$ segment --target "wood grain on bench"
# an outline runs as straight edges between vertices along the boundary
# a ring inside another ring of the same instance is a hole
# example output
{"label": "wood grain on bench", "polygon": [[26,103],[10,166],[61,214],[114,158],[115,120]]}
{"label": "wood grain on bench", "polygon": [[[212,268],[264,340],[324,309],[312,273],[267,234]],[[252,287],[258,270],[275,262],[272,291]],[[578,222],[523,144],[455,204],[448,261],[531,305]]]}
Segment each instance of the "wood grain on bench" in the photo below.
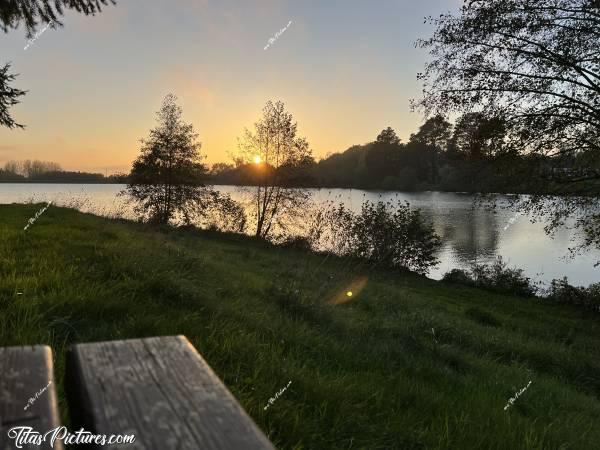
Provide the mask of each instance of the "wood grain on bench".
{"label": "wood grain on bench", "polygon": [[152,338],[83,344],[74,345],[67,357],[67,386],[72,418],[77,428],[82,425],[86,430],[101,434],[135,434],[135,443],[118,447],[132,449],[176,449],[187,450],[212,449],[245,450],[275,449],[184,335]]}
{"label": "wood grain on bench", "polygon": [[[0,348],[0,450],[15,449],[16,445],[15,439],[9,439],[9,430],[14,427],[29,427],[42,435],[60,425],[53,373],[52,350],[47,346],[36,346]],[[23,445],[23,449],[51,449],[49,441],[40,446],[32,444]],[[63,450],[62,442],[57,441],[54,446],[54,450]]]}

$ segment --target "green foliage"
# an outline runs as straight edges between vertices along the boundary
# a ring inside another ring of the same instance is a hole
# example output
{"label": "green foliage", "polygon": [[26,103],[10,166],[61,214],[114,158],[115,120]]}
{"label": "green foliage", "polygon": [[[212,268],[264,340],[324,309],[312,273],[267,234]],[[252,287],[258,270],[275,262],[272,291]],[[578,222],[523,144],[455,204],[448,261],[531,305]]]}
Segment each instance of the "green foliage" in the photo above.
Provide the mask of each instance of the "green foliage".
{"label": "green foliage", "polygon": [[483,113],[478,112],[464,114],[458,118],[451,138],[448,143],[448,151],[450,159],[464,159],[473,161],[477,161],[483,159],[489,159],[502,151],[506,131],[505,126],[505,121],[498,117],[487,117]]}
{"label": "green foliage", "polygon": [[499,257],[491,264],[474,264],[471,269],[471,275],[476,286],[485,286],[497,291],[522,296],[534,296],[537,291],[536,287],[532,285],[531,279],[525,276],[523,269],[511,268]]}
{"label": "green foliage", "polygon": [[244,189],[249,199],[249,206],[252,211],[255,225],[255,236],[265,239],[271,236],[275,230],[285,228],[285,221],[302,211],[309,199],[310,193],[301,187],[305,168],[314,163],[312,152],[306,139],[297,135],[297,122],[294,122],[292,114],[286,111],[284,103],[268,101],[263,109],[261,119],[254,125],[254,131],[246,130],[243,138],[239,143],[239,152],[236,158],[238,166],[243,166],[251,176],[251,186]]}
{"label": "green foliage", "polygon": [[428,146],[433,146],[439,151],[445,150],[451,135],[452,128],[452,124],[447,121],[442,115],[437,115],[426,120],[424,124],[420,126],[419,131],[411,136],[410,140]]}
{"label": "green foliage", "polygon": [[247,232],[247,216],[244,207],[238,202],[232,199],[230,195],[221,193],[211,189],[209,195],[205,196],[203,205],[193,221],[198,224],[203,228],[222,232],[243,233]]}
{"label": "green foliage", "polygon": [[412,210],[409,203],[399,202],[395,205],[390,202],[383,202],[373,203],[368,201],[363,203],[360,214],[356,214],[348,210],[341,204],[333,210],[330,221],[335,234],[342,238],[333,248],[343,255],[368,261],[372,266],[380,266],[392,268],[404,268],[420,274],[427,273],[430,268],[438,264],[436,254],[441,244],[440,238],[435,233],[433,227],[424,220],[420,210]]}
{"label": "green foliage", "polygon": [[390,127],[388,127],[382,131],[377,137],[376,142],[381,143],[387,144],[396,145],[400,143],[400,140],[393,129]]}
{"label": "green foliage", "polygon": [[474,286],[498,292],[527,297],[535,296],[538,289],[524,273],[522,269],[508,267],[501,257],[499,257],[491,264],[473,264],[469,271],[458,269],[453,269],[444,275],[443,281]]}
{"label": "green foliage", "polygon": [[9,74],[10,64],[7,64],[0,68],[0,126],[4,126],[10,128],[24,128],[24,126],[14,121],[9,112],[9,108],[19,103],[19,97],[25,95],[25,91],[11,87],[10,84],[15,78],[15,74]]}
{"label": "green foliage", "polygon": [[600,283],[592,284],[586,288],[587,287],[578,287],[570,285],[566,277],[565,278],[552,280],[551,285],[547,293],[548,298],[560,303],[570,304],[597,312],[600,312]]}
{"label": "green foliage", "polygon": [[54,26],[62,26],[60,19],[66,10],[70,10],[87,15],[94,15],[102,11],[102,7],[111,4],[116,5],[116,0],[29,0],[25,1],[21,0],[4,0],[0,5],[0,30],[6,32],[10,29],[16,29],[22,24],[27,32],[27,37],[32,37],[38,27],[45,24],[51,24]]}
{"label": "green foliage", "polygon": [[460,269],[452,269],[443,275],[442,280],[449,283],[453,283],[467,285],[474,285],[474,280],[467,271]]}
{"label": "green foliage", "polygon": [[202,183],[207,170],[201,161],[200,149],[201,145],[197,140],[198,136],[191,124],[185,124],[182,119],[182,109],[176,104],[177,97],[171,94],[166,96],[160,109],[157,114],[158,126],[150,131],[149,139],[142,141],[141,155],[134,161],[127,188],[121,193],[130,197],[141,217],[153,222],[166,224],[180,216],[186,223],[190,223],[195,212],[202,209],[209,200],[210,191]]}
{"label": "green foliage", "polygon": [[[508,268],[500,257],[491,265],[473,265],[470,271],[459,269],[453,269],[443,275],[443,281],[450,283],[476,287],[493,291],[527,297],[537,296],[558,303],[571,305],[596,312],[600,312],[600,283],[595,283],[587,287],[578,287],[570,285],[566,277],[552,280],[550,286],[546,289],[541,288],[523,275],[523,270],[515,268]],[[472,311],[469,315],[475,318]]]}

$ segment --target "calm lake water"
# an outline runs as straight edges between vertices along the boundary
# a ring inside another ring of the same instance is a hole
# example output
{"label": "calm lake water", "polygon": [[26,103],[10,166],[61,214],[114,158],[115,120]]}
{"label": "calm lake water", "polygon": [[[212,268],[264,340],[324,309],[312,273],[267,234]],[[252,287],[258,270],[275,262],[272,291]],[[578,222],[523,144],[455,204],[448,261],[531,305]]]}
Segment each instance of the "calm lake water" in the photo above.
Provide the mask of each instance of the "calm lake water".
{"label": "calm lake water", "polygon": [[[489,262],[501,255],[510,265],[524,269],[528,277],[546,282],[552,279],[567,276],[572,284],[585,285],[600,281],[600,268],[594,268],[594,263],[600,260],[600,251],[589,252],[570,259],[568,249],[577,243],[577,236],[567,228],[560,229],[552,238],[544,233],[543,224],[530,222],[526,216],[515,216],[514,212],[502,209],[495,213],[483,208],[473,208],[473,196],[469,194],[437,192],[378,192],[344,189],[313,189],[312,193],[314,201],[323,202],[330,200],[342,202],[357,211],[365,200],[406,200],[414,207],[422,209],[427,218],[433,223],[444,244],[439,256],[442,263],[428,274],[432,278],[438,279],[451,268],[466,268],[473,262]],[[123,198],[116,196],[124,185],[28,184],[0,184],[0,203],[41,202],[52,201],[57,204],[74,206],[83,211],[109,216],[116,211],[124,211],[126,217],[135,217],[125,205]],[[218,186],[219,190],[230,193],[234,198],[238,196],[237,188],[230,186]]]}

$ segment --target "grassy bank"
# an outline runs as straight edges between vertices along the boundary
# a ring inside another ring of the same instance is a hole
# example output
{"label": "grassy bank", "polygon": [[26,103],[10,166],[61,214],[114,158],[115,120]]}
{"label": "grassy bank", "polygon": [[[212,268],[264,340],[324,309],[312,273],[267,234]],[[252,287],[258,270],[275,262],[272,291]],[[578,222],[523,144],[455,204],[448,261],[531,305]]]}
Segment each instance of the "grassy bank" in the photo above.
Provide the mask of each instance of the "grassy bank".
{"label": "grassy bank", "polygon": [[[58,381],[62,384],[65,349],[70,343],[175,334],[186,335],[277,447],[288,449],[424,449],[598,449],[600,438],[600,318],[568,307],[499,295],[467,287],[450,286],[413,275],[365,271],[352,262],[290,249],[276,248],[246,237],[187,230],[159,229],[133,223],[105,219],[51,206],[25,233],[23,227],[44,205],[0,205],[0,346],[45,343],[55,348]],[[507,411],[503,406],[531,380],[531,385]],[[291,380],[291,385],[265,412],[264,405]],[[33,394],[42,386],[31,386]]]}

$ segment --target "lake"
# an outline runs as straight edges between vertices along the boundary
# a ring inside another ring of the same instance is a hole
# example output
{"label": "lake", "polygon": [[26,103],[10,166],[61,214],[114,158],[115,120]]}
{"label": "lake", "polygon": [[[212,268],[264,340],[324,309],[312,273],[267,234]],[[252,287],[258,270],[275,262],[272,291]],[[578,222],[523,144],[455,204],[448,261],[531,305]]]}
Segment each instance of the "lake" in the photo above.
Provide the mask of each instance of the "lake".
{"label": "lake", "polygon": [[[442,238],[443,246],[439,255],[441,264],[429,273],[429,277],[437,279],[452,268],[466,268],[475,261],[480,263],[493,261],[497,256],[501,256],[512,266],[522,268],[529,277],[546,283],[552,279],[567,276],[573,285],[586,285],[600,281],[600,267],[594,269],[594,263],[600,260],[600,251],[588,252],[570,259],[568,248],[577,244],[577,236],[566,227],[558,230],[553,237],[546,236],[541,223],[531,223],[527,216],[517,216],[511,211],[503,209],[493,212],[484,208],[473,208],[473,194],[438,192],[378,192],[349,189],[312,189],[313,200],[323,202],[330,200],[342,202],[353,210],[358,210],[365,200],[406,200],[414,207],[420,208]],[[90,185],[72,184],[14,184],[0,183],[0,203],[43,202],[52,201],[57,204],[71,206],[83,211],[104,215],[111,215],[118,211],[124,212],[124,217],[136,217],[117,194],[125,185],[94,184]],[[238,196],[238,188],[231,186],[219,186],[218,190],[232,194],[234,198]]]}

